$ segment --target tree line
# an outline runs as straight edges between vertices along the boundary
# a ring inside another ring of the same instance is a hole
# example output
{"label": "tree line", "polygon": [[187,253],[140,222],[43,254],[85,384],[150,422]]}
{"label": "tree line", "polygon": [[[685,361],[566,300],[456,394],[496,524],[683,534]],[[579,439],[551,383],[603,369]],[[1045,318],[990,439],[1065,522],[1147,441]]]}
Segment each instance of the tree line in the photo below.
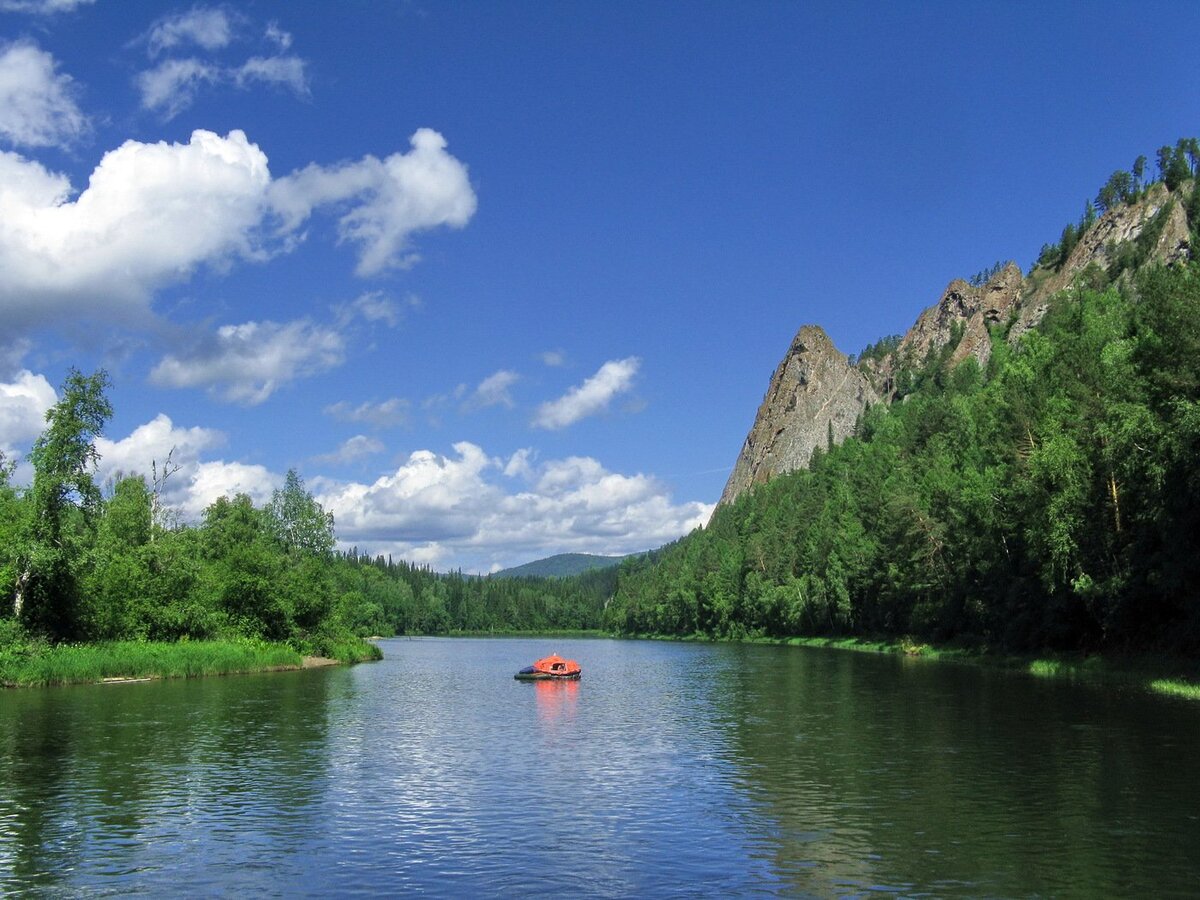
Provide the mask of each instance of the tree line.
{"label": "tree line", "polygon": [[987,371],[969,359],[950,370],[939,353],[913,375],[905,402],[870,408],[842,446],[815,450],[810,468],[774,479],[718,509],[709,525],[651,556],[625,562],[607,622],[619,632],[712,635],[907,635],[1013,649],[1122,650],[1166,648],[1195,655],[1200,643],[1200,265],[1155,267],[1108,286],[1104,273],[1091,273],[1091,287],[1075,287],[1050,311],[1042,325],[1010,348],[1005,325],[996,325]]}
{"label": "tree line", "polygon": [[593,629],[599,627],[606,599],[614,592],[615,571],[590,573],[577,579],[495,579],[435,573],[428,568],[336,550],[335,524],[293,469],[268,503],[257,507],[246,494],[218,498],[196,523],[182,523],[162,504],[162,486],[172,467],[154,467],[150,481],[140,474],[120,474],[105,491],[95,482],[96,442],[112,414],[106,372],[85,375],[73,370],[62,386],[59,401],[46,413],[47,426],[28,455],[34,474],[30,486],[14,484],[15,461],[0,459],[0,598],[0,621],[51,641],[176,640],[241,637],[290,642],[306,652],[318,652],[349,636],[508,630]]}
{"label": "tree line", "polygon": [[[1156,151],[1158,178],[1147,178],[1148,158],[1140,154],[1135,160],[1130,170],[1117,169],[1099,190],[1094,200],[1087,200],[1079,222],[1065,225],[1058,243],[1045,243],[1031,269],[1044,268],[1056,271],[1060,270],[1079,241],[1101,215],[1109,210],[1140,201],[1152,185],[1162,183],[1172,193],[1200,172],[1200,138],[1179,138],[1174,146],[1164,145]],[[1189,221],[1195,221],[1200,212],[1200,193],[1193,191],[1189,201]]]}

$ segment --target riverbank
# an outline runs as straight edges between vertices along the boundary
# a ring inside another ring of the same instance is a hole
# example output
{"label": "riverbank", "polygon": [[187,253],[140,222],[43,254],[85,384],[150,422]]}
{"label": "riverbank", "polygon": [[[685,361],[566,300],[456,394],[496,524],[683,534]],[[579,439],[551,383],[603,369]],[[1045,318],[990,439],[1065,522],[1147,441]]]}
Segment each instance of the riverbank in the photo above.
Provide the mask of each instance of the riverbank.
{"label": "riverbank", "polygon": [[[869,653],[901,655],[911,658],[951,662],[997,668],[1043,678],[1051,678],[1136,689],[1200,702],[1200,660],[1179,657],[1142,655],[1112,656],[1073,654],[1007,654],[984,648],[965,646],[938,646],[907,638],[810,637],[769,638],[764,636],[726,639],[730,642],[810,647]],[[683,636],[661,635],[629,635],[641,639],[695,642],[718,642],[724,640],[697,634]]]}
{"label": "riverbank", "polygon": [[96,683],[117,683],[148,680],[295,670],[325,665],[345,664],[382,658],[378,647],[360,639],[339,639],[320,649],[324,655],[305,655],[287,644],[250,640],[181,641],[177,643],[124,641],[89,644],[65,644],[54,646],[38,643],[11,644],[0,648],[0,685],[7,687],[25,687]]}

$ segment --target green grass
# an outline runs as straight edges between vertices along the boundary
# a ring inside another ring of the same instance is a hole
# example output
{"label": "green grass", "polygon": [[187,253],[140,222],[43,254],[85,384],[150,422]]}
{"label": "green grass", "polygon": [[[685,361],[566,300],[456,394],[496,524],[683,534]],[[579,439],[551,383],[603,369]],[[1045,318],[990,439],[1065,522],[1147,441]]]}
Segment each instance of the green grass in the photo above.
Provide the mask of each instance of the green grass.
{"label": "green grass", "polygon": [[382,650],[376,645],[364,639],[350,635],[336,635],[334,636],[325,636],[305,644],[301,648],[305,654],[326,657],[347,664],[379,660],[383,658]]}
{"label": "green grass", "polygon": [[191,677],[300,668],[301,654],[287,645],[245,640],[241,641],[185,641],[176,643],[135,642],[129,641],[53,646],[31,643],[0,648],[0,684],[7,686],[38,686],[101,682],[107,679],[167,678]]}
{"label": "green grass", "polygon": [[[886,654],[901,654],[912,658],[963,663],[1004,669],[1043,678],[1065,679],[1095,684],[1129,688],[1190,700],[1200,700],[1200,660],[1170,656],[1072,655],[1040,656],[1005,654],[986,647],[940,646],[920,642],[912,638],[812,637],[797,636],[788,638],[748,637],[733,640],[737,642],[771,644]],[[697,634],[680,636],[656,635],[638,635],[646,639],[688,641],[714,641],[711,637]]]}
{"label": "green grass", "polygon": [[1200,683],[1190,682],[1177,679],[1164,678],[1151,680],[1148,686],[1151,691],[1165,695],[1200,701]]}

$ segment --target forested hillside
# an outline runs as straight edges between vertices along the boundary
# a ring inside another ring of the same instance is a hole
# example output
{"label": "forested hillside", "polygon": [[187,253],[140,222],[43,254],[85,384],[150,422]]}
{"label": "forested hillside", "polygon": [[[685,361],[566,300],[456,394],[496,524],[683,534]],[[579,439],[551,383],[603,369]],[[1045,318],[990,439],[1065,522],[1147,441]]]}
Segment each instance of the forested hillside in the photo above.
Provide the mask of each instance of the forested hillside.
{"label": "forested hillside", "polygon": [[[1158,649],[1200,653],[1200,265],[1146,265],[1145,247],[1115,248],[1108,271],[1093,265],[1051,305],[1039,327],[1008,344],[1013,319],[991,326],[992,351],[985,370],[972,357],[952,367],[952,342],[907,371],[893,404],[872,406],[843,445],[816,450],[809,468],[776,478],[718,509],[710,525],[654,555],[625,563],[609,622],[620,632],[715,635],[889,634],[1017,649]],[[1165,158],[1168,172],[1187,163],[1184,142]],[[1060,245],[1043,250],[1041,266],[1058,266],[1065,249]],[[1189,203],[1194,240],[1197,203]]]}

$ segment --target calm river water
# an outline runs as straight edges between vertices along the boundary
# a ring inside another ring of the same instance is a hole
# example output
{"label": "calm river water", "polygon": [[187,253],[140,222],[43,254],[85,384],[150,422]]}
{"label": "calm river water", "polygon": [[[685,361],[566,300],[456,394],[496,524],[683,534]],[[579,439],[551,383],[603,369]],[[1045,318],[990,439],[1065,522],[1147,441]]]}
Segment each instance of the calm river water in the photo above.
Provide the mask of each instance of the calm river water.
{"label": "calm river water", "polygon": [[[826,896],[875,892],[943,896],[1196,896],[1200,886],[1200,712],[1198,704],[926,661],[799,648],[581,640],[384,640],[385,661],[351,668],[182,681],[0,692],[0,893],[281,896],[421,893],[438,896],[521,896],[550,891],[593,896],[784,894]],[[585,674],[580,683],[520,683],[511,674],[552,649],[580,660]]]}

